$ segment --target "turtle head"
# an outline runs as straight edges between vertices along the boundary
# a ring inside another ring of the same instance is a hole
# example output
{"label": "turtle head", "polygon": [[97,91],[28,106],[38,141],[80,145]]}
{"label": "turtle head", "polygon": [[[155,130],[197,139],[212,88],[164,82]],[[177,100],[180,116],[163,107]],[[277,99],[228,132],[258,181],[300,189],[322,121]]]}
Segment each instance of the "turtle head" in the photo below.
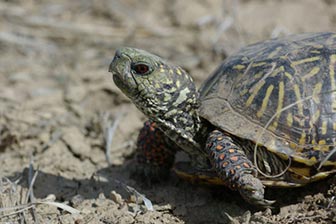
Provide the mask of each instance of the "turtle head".
{"label": "turtle head", "polygon": [[[184,70],[177,66],[171,64],[159,57],[143,50],[131,48],[122,48],[117,50],[109,68],[109,72],[113,73],[113,79],[115,83],[128,98],[146,115],[151,119],[155,121],[161,120],[170,122],[175,126],[187,126],[189,121],[188,115],[196,111],[198,96],[195,85],[192,79]],[[185,122],[181,123],[183,119]]]}

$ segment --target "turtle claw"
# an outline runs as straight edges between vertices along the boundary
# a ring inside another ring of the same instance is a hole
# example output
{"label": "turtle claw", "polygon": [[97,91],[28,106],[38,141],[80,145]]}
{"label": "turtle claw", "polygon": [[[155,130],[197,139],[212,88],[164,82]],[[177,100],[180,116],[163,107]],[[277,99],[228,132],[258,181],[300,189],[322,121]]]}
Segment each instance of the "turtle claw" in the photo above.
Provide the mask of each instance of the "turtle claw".
{"label": "turtle claw", "polygon": [[277,201],[273,200],[269,200],[262,198],[260,199],[259,197],[259,199],[252,202],[251,203],[257,206],[263,207],[266,208],[272,208],[272,205]]}
{"label": "turtle claw", "polygon": [[264,199],[262,202],[262,203],[259,204],[260,206],[265,207],[273,207],[270,205],[272,205],[277,201],[273,200],[268,200]]}
{"label": "turtle claw", "polygon": [[240,188],[238,189],[241,195],[245,200],[254,205],[256,205],[262,207],[272,207],[270,206],[276,202],[277,201],[272,200],[268,200],[264,199],[264,188],[265,188],[261,181],[257,178],[250,174],[244,174],[240,179]]}

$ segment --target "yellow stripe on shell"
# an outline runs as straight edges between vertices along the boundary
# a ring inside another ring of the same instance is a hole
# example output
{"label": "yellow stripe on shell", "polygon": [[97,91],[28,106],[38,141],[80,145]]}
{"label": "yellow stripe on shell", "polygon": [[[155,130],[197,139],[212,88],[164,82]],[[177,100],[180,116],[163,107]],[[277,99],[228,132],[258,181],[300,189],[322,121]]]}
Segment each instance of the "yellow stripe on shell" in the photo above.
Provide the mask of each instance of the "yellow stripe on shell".
{"label": "yellow stripe on shell", "polygon": [[254,78],[257,80],[261,78],[263,74],[262,73],[258,73],[254,75]]}
{"label": "yellow stripe on shell", "polygon": [[301,135],[299,142],[300,145],[304,145],[306,141],[306,133],[304,132],[302,132]]}
{"label": "yellow stripe on shell", "polygon": [[240,96],[241,96],[245,95],[248,91],[248,89],[246,88],[244,89],[240,92]]}
{"label": "yellow stripe on shell", "polygon": [[320,54],[319,53],[321,52],[318,50],[313,50],[309,52],[314,53]]}
{"label": "yellow stripe on shell", "polygon": [[269,85],[271,86],[267,86],[269,87],[267,88],[265,96],[263,100],[262,105],[258,112],[257,113],[257,117],[261,117],[265,111],[267,107],[269,100],[271,94],[274,88],[274,86],[273,85]]}
{"label": "yellow stripe on shell", "polygon": [[311,122],[311,126],[315,124],[319,118],[320,116],[320,111],[319,110],[315,110],[317,111],[312,115]]}
{"label": "yellow stripe on shell", "polygon": [[278,47],[268,55],[268,58],[271,58],[278,54],[278,53],[282,48],[283,47]]}
{"label": "yellow stripe on shell", "polygon": [[[329,152],[330,151],[329,146],[325,145],[324,145],[320,147],[320,151],[325,152]],[[327,162],[326,162],[322,165],[325,166],[327,165]]]}
{"label": "yellow stripe on shell", "polygon": [[286,122],[287,120],[287,125],[290,127],[292,127],[293,122],[293,118],[292,113],[288,113],[287,115]]}
{"label": "yellow stripe on shell", "polygon": [[280,81],[279,84],[278,100],[277,113],[277,118],[279,118],[281,114],[281,112],[283,108],[284,94],[285,94],[284,87],[284,82],[282,81]]}
{"label": "yellow stripe on shell", "polygon": [[[318,145],[316,150],[324,152],[329,152],[329,147],[330,146],[326,145],[326,140],[322,139],[323,140],[319,140]],[[315,147],[314,148],[315,150]]]}
{"label": "yellow stripe on shell", "polygon": [[326,135],[327,131],[327,121],[323,121],[322,124],[321,129],[321,133],[322,135]]}
{"label": "yellow stripe on shell", "polygon": [[[272,63],[272,67],[270,71],[262,75],[264,76],[255,84],[250,88],[250,92],[252,92],[252,93],[246,102],[246,104],[245,104],[247,107],[251,105],[254,99],[258,93],[262,86],[264,86],[266,82],[265,80],[266,80],[274,71],[275,75],[281,70],[280,68],[275,70],[273,69],[277,66],[276,65],[275,63]],[[274,87],[275,86],[271,87],[274,88]]]}
{"label": "yellow stripe on shell", "polygon": [[293,77],[290,73],[286,72],[285,71],[285,75],[290,81]]}
{"label": "yellow stripe on shell", "polygon": [[292,63],[294,66],[305,63],[312,62],[319,60],[320,60],[320,57],[318,56],[314,56],[316,57],[312,57],[301,59],[303,60],[293,61]]}
{"label": "yellow stripe on shell", "polygon": [[322,89],[322,83],[320,82],[316,84],[313,90],[313,94],[312,98],[314,101],[314,102],[318,103],[320,102],[320,98],[319,95]]}
{"label": "yellow stripe on shell", "polygon": [[249,107],[252,103],[254,99],[258,93],[259,91],[265,83],[265,82],[263,79],[262,82],[258,82],[257,86],[254,86],[253,90],[252,88],[252,94],[251,94],[246,102],[246,106]]}
{"label": "yellow stripe on shell", "polygon": [[329,70],[330,80],[331,86],[331,90],[336,90],[335,77],[335,73],[336,59],[336,55],[331,55],[330,58]]}
{"label": "yellow stripe on shell", "polygon": [[240,70],[245,69],[246,66],[244,65],[239,64],[234,66],[233,65],[233,69]]}
{"label": "yellow stripe on shell", "polygon": [[319,140],[318,144],[321,145],[325,145],[326,143],[327,142],[323,139],[321,140]]}
{"label": "yellow stripe on shell", "polygon": [[319,67],[314,67],[312,70],[303,76],[302,75],[302,80],[305,81],[305,80],[310,78],[317,74],[319,74],[317,73],[321,70],[320,69]]}
{"label": "yellow stripe on shell", "polygon": [[[278,102],[276,114],[277,114],[276,117],[278,120],[281,115],[281,113],[283,108],[284,94],[284,82],[282,81],[280,81],[279,84],[278,90],[279,88],[278,97]],[[277,129],[278,124],[277,120],[276,122],[275,120],[270,128],[271,131],[275,131],[276,127]]]}
{"label": "yellow stripe on shell", "polygon": [[[332,112],[334,112],[335,114],[336,110],[336,101],[333,101],[332,104]],[[335,94],[334,92],[333,94]]]}
{"label": "yellow stripe on shell", "polygon": [[298,176],[302,176],[309,177],[310,175],[310,170],[308,166],[304,167],[293,167],[289,168],[289,170],[296,174],[300,175]]}
{"label": "yellow stripe on shell", "polygon": [[[331,89],[332,91],[336,91],[335,74],[336,57],[336,55],[331,55],[330,57],[329,72]],[[332,105],[333,111],[335,111],[336,107],[336,102],[334,101],[333,100]]]}
{"label": "yellow stripe on shell", "polygon": [[331,107],[332,105],[332,112],[334,112],[335,114],[336,110],[336,102],[334,101],[333,100]]}
{"label": "yellow stripe on shell", "polygon": [[[301,95],[299,86],[296,84],[294,86],[294,92],[297,100],[296,102],[300,101],[301,99]],[[301,102],[299,102],[298,104],[297,102],[298,110],[299,114],[302,115],[303,115],[303,106]]]}
{"label": "yellow stripe on shell", "polygon": [[254,63],[253,62],[252,67],[257,67],[262,66],[266,64],[266,62],[260,62],[256,63]]}

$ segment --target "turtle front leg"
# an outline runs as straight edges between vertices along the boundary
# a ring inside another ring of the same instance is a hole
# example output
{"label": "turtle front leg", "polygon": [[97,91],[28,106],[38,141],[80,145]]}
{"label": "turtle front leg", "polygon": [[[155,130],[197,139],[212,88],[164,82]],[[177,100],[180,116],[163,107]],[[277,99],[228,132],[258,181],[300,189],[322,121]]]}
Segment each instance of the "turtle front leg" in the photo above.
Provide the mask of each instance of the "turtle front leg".
{"label": "turtle front leg", "polygon": [[137,141],[136,156],[136,163],[131,172],[131,176],[136,179],[143,181],[144,179],[147,183],[158,182],[169,177],[170,169],[173,164],[176,151],[178,150],[178,147],[167,138],[162,131],[157,128],[155,122],[146,121],[143,127],[140,131]]}
{"label": "turtle front leg", "polygon": [[223,180],[226,185],[233,190],[238,190],[243,198],[250,203],[253,204],[266,207],[274,203],[276,201],[271,201],[264,199],[264,186],[261,181],[257,177],[257,170],[241,148],[240,146],[236,145],[230,137],[219,131],[215,130],[209,134],[206,144],[206,150],[209,154],[210,161],[212,165]]}

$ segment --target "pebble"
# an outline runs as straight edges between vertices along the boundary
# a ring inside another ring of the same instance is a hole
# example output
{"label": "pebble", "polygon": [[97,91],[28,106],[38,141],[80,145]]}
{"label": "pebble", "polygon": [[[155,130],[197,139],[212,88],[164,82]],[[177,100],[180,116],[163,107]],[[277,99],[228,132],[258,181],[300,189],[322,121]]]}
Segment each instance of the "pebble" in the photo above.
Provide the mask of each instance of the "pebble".
{"label": "pebble", "polygon": [[111,197],[114,202],[120,205],[122,205],[124,201],[122,198],[122,196],[118,193],[113,190],[111,193]]}

